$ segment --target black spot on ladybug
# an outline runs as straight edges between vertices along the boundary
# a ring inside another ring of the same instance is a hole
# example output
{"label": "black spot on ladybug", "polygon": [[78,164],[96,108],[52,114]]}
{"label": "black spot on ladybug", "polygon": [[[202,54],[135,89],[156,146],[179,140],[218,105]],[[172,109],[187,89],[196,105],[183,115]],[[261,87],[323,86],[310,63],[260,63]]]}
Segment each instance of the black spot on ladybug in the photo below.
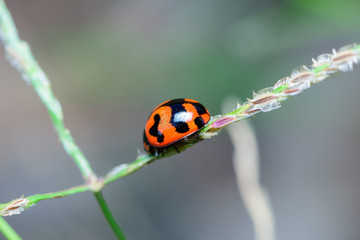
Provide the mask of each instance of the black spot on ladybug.
{"label": "black spot on ladybug", "polygon": [[157,141],[160,143],[164,141],[164,135],[162,134],[158,136],[157,137]]}
{"label": "black spot on ladybug", "polygon": [[158,126],[160,121],[160,117],[159,114],[156,114],[154,117],[154,123],[153,125],[149,130],[150,135],[157,137],[158,135]]}
{"label": "black spot on ladybug", "polygon": [[202,117],[198,117],[194,119],[194,123],[197,125],[198,129],[202,128],[205,124],[203,118]]}
{"label": "black spot on ladybug", "polygon": [[177,132],[180,133],[185,133],[189,131],[189,128],[187,123],[183,122],[177,122],[173,124],[175,127]]}
{"label": "black spot on ladybug", "polygon": [[158,128],[160,121],[160,116],[159,114],[155,114],[154,117],[154,122],[153,126],[149,129],[150,136],[151,135],[155,137],[157,137],[157,141],[160,143],[164,141],[164,136],[159,130],[158,132]]}
{"label": "black spot on ladybug", "polygon": [[199,115],[201,115],[207,113],[207,111],[205,107],[199,103],[192,103],[193,105],[196,109]]}

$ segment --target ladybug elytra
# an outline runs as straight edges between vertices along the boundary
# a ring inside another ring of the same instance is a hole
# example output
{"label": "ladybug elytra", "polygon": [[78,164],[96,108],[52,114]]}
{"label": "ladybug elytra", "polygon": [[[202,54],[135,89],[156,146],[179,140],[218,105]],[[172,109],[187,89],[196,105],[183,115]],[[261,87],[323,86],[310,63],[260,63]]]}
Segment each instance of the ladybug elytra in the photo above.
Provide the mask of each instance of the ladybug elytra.
{"label": "ladybug elytra", "polygon": [[144,147],[147,152],[157,156],[162,153],[168,148],[173,145],[177,151],[176,144],[181,140],[186,140],[196,136],[196,132],[207,124],[210,119],[210,114],[204,106],[197,101],[190,99],[175,99],[164,102],[155,108],[150,115],[145,125],[145,127],[143,139]]}

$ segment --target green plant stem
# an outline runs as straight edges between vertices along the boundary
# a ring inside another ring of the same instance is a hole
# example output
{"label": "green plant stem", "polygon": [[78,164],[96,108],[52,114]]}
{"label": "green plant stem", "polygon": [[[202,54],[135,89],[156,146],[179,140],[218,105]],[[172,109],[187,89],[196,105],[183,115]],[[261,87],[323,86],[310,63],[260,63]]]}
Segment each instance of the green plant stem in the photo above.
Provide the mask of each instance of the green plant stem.
{"label": "green plant stem", "polygon": [[[26,205],[25,205],[21,207],[21,211],[35,205],[36,204],[40,201],[49,199],[60,198],[70,195],[79,193],[91,190],[89,186],[87,185],[80,185],[68,189],[56,192],[43,194],[38,194],[30,196],[24,198],[26,201]],[[6,208],[10,206],[15,201],[19,199],[16,199],[4,204],[0,204],[0,216],[7,215],[7,214],[12,211],[7,211]]]}
{"label": "green plant stem", "polygon": [[0,218],[0,231],[2,232],[6,239],[11,240],[21,240],[21,238],[9,224],[1,217]]}
{"label": "green plant stem", "polygon": [[[142,155],[137,158],[134,162],[127,164],[123,164],[118,166],[114,168],[108,173],[104,179],[98,179],[97,183],[99,187],[98,189],[100,190],[106,185],[122,177],[124,177],[138,170],[144,166],[154,160],[158,158],[150,155]],[[63,197],[83,192],[92,190],[89,184],[86,185],[81,185],[77,186],[67,189],[56,192],[41,194],[32,195],[25,198],[28,202],[25,206],[22,207],[22,211],[38,203],[39,201]],[[14,200],[7,203],[0,204],[0,216],[8,214],[5,210]]]}
{"label": "green plant stem", "polygon": [[83,192],[90,190],[89,186],[85,185],[80,185],[75,187],[74,187],[61,191],[52,193],[42,194],[38,194],[27,197],[30,206],[39,202],[40,201],[47,199],[61,198],[66,196]]}
{"label": "green plant stem", "polygon": [[103,184],[106,185],[120,178],[128,175],[138,170],[147,164],[157,159],[158,158],[152,155],[142,155],[137,158],[134,162],[127,164],[122,164],[113,168],[113,169],[109,171],[109,173],[105,176]]}
{"label": "green plant stem", "polygon": [[[326,79],[342,71],[344,72],[352,70],[352,65],[359,63],[360,61],[360,44],[352,44],[351,52],[347,53],[353,57],[343,56],[343,58],[349,57],[343,62],[340,61],[336,63],[332,60],[322,63],[318,66],[309,68],[307,73],[313,75],[310,77],[304,76],[309,78],[309,86],[299,91],[297,94],[304,90],[310,87],[310,85],[321,82]],[[246,112],[254,106],[254,102],[252,102],[252,99],[247,99],[249,100],[242,105],[238,105],[236,109],[228,113],[222,115],[218,118],[214,118],[203,128],[199,130],[199,134],[200,138],[209,138],[205,136],[210,132],[215,132],[222,129],[217,129],[211,125],[220,118],[225,117],[234,117],[234,121],[229,121],[229,125],[252,116],[255,114],[266,111],[256,109],[258,110],[250,114]],[[276,99],[277,105],[284,101],[296,94],[284,94],[285,91],[292,88],[297,83],[291,83],[291,81],[280,86],[270,88],[273,89],[266,94],[275,96],[277,94]],[[346,64],[351,65],[347,70],[341,70],[339,65],[343,65]],[[333,52],[332,57],[334,57],[337,55]],[[276,107],[265,112],[273,110],[278,108]],[[222,125],[221,128],[225,127],[227,125]],[[299,78],[299,82],[304,79]],[[290,75],[289,79],[293,77]],[[342,51],[346,52],[346,50],[342,50]]]}
{"label": "green plant stem", "polygon": [[[126,240],[125,236],[117,223],[103,197],[101,191],[95,191],[103,186],[93,171],[87,159],[75,142],[69,131],[65,126],[63,120],[63,114],[61,106],[58,100],[55,96],[51,88],[50,83],[46,75],[35,59],[27,43],[22,41],[19,37],[16,27],[10,13],[7,8],[4,1],[0,0],[0,38],[3,43],[9,61],[21,74],[24,80],[32,85],[34,89],[47,109],[60,140],[65,150],[71,157],[79,169],[87,185],[76,187],[60,192],[54,193],[33,195],[25,200],[21,198],[12,203],[15,207],[5,208],[5,214],[13,214],[21,212],[27,207],[31,206],[41,200],[55,198],[85,191],[91,188],[107,220],[118,239],[122,240]],[[20,239],[12,228],[1,218],[1,231],[10,239]],[[17,201],[25,204],[23,206],[16,205]],[[15,208],[16,212],[11,212]]]}
{"label": "green plant stem", "polygon": [[126,238],[124,234],[113,215],[110,210],[105,200],[101,191],[97,191],[99,192],[94,192],[95,197],[105,217],[113,231],[116,236],[119,240],[126,240]]}
{"label": "green plant stem", "polygon": [[55,96],[51,88],[50,83],[46,75],[35,59],[27,43],[21,40],[19,36],[15,25],[11,15],[6,6],[4,1],[0,0],[0,37],[4,45],[7,58],[14,68],[20,72],[24,80],[32,85],[34,89],[47,109],[59,138],[62,143],[65,150],[72,158],[82,174],[83,177],[86,182],[91,182],[94,178],[95,175],[89,163],[80,149],[76,144],[68,129],[64,126],[62,109],[58,100]]}

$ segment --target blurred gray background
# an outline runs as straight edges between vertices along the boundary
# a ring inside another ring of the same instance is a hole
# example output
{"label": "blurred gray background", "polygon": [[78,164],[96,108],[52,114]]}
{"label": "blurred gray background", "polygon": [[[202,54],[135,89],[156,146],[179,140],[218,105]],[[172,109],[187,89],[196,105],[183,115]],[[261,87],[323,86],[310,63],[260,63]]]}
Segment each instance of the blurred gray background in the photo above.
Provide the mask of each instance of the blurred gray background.
{"label": "blurred gray background", "polygon": [[[196,99],[205,105],[213,115],[219,114],[222,100],[232,94],[244,99],[252,96],[252,91],[271,86],[298,65],[311,64],[310,58],[347,44],[359,41],[360,1],[350,0],[293,0],[289,1],[269,0],[205,0],[177,1],[173,0],[99,1],[12,0],[6,2],[14,17],[22,38],[29,42],[38,61],[50,78],[55,93],[62,105],[66,124],[98,175],[103,175],[115,165],[130,162],[136,158],[138,149],[142,149],[142,131],[149,113],[158,104],[168,99],[183,97]],[[338,75],[283,103],[280,109],[253,117],[252,122],[257,130],[261,160],[262,181],[269,193],[273,204],[277,222],[276,228],[279,240],[323,239],[327,240],[360,239],[360,110],[360,78],[360,66],[352,72]],[[232,146],[227,134],[224,130],[218,137],[203,142],[181,154],[154,163],[106,187],[103,192],[117,219],[130,239],[173,240],[253,239],[253,231],[251,223],[238,194],[232,164]],[[0,202],[4,203],[20,196],[61,190],[82,183],[82,179],[74,163],[64,152],[52,127],[48,114],[31,87],[27,85],[2,57],[0,61],[1,82],[0,95]],[[24,239],[115,239],[90,192],[59,199],[44,201],[21,214],[6,218]]]}

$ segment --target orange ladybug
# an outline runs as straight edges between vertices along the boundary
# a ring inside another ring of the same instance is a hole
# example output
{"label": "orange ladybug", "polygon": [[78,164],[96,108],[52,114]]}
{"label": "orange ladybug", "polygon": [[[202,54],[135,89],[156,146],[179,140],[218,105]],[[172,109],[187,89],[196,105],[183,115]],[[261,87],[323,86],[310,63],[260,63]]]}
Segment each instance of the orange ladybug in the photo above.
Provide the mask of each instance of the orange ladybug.
{"label": "orange ladybug", "polygon": [[190,99],[174,99],[164,102],[155,108],[150,115],[145,125],[143,140],[145,150],[149,153],[157,156],[164,152],[168,148],[173,145],[177,151],[176,143],[180,141],[189,139],[193,136],[210,121],[210,115],[207,109],[197,101]]}

